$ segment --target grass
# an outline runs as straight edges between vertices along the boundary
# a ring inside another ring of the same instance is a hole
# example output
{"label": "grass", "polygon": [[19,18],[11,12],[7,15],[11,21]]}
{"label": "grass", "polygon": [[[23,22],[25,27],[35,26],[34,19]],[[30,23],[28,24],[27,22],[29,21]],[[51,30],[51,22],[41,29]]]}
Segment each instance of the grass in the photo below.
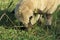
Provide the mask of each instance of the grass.
{"label": "grass", "polygon": [[6,29],[2,26],[0,28],[0,40],[55,40],[55,35],[54,31],[49,30],[47,31],[42,28],[43,27],[39,27],[36,25],[35,24],[34,29],[27,31],[29,32],[26,31],[13,29],[12,28]]}

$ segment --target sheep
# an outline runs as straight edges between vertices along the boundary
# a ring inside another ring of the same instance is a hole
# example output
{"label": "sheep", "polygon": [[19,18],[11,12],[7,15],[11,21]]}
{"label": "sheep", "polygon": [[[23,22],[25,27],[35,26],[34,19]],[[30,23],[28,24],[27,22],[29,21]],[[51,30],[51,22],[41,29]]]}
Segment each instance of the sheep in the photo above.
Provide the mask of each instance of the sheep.
{"label": "sheep", "polygon": [[[18,4],[16,6],[15,11],[15,15],[18,20],[24,24],[24,26],[28,28],[29,26],[30,28],[32,24],[33,26],[39,19],[41,21],[43,19],[41,14],[45,14],[46,25],[51,25],[52,23],[52,15],[54,11],[55,11],[57,7],[60,3],[60,0],[20,0]],[[35,12],[36,11],[38,12]]]}

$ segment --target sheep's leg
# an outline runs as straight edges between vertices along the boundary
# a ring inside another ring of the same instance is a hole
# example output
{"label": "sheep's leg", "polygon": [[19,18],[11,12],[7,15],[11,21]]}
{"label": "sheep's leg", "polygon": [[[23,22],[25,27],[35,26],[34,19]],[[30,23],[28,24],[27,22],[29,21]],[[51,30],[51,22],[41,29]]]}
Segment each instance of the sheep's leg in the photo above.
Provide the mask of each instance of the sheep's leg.
{"label": "sheep's leg", "polygon": [[31,22],[32,25],[34,25],[38,20],[40,16],[38,13],[37,15],[32,17]]}
{"label": "sheep's leg", "polygon": [[44,24],[44,19],[43,15],[40,15],[38,22],[40,25],[43,24]]}
{"label": "sheep's leg", "polygon": [[37,14],[40,15],[38,22],[39,24],[40,25],[44,23],[44,15],[43,11],[42,11],[39,9],[37,9]]}
{"label": "sheep's leg", "polygon": [[52,14],[46,14],[46,18],[45,16],[46,20],[46,27],[47,27],[51,29],[52,19]]}

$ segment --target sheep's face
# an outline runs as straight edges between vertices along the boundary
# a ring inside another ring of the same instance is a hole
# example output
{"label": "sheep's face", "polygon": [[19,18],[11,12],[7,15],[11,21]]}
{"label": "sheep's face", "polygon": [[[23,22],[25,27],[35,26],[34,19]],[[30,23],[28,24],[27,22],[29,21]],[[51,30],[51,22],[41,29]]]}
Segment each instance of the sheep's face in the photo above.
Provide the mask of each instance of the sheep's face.
{"label": "sheep's face", "polygon": [[30,23],[30,19],[32,19],[33,15],[33,11],[30,10],[26,8],[27,9],[25,9],[22,11],[21,12],[22,9],[17,13],[16,14],[17,19],[20,21],[23,26],[28,27],[28,26]]}

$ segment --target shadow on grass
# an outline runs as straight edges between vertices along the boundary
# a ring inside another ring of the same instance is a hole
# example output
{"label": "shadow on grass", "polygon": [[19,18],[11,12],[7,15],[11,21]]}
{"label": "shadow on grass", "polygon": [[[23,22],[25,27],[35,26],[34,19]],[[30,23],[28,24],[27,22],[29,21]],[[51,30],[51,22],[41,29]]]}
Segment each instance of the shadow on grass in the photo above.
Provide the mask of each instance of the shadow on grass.
{"label": "shadow on grass", "polygon": [[14,10],[11,12],[9,12],[5,10],[0,10],[0,17],[5,13],[7,14],[5,15],[4,15],[0,21],[0,26],[7,26],[7,27],[11,26],[15,26],[17,23],[15,21],[16,19],[14,14]]}

